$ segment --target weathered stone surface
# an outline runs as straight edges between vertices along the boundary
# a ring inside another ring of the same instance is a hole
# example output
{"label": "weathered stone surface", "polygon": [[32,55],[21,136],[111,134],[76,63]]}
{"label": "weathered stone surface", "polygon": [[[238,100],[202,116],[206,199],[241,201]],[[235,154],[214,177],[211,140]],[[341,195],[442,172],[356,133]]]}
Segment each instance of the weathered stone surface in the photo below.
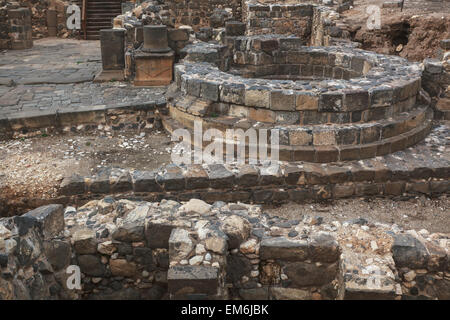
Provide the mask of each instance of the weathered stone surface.
{"label": "weathered stone surface", "polygon": [[215,237],[210,237],[205,240],[206,248],[208,250],[212,251],[216,253],[223,254],[225,253],[228,247],[227,239],[223,237],[217,237],[219,236]]}
{"label": "weathered stone surface", "polygon": [[276,300],[309,300],[311,295],[309,291],[305,290],[296,289],[290,288],[275,287],[271,287],[270,290],[270,295]]}
{"label": "weathered stone surface", "polygon": [[134,277],[136,274],[136,264],[132,262],[129,262],[125,259],[114,259],[116,260],[111,259],[110,262],[110,269],[113,276]]}
{"label": "weathered stone surface", "polygon": [[247,258],[237,255],[227,255],[227,274],[226,281],[230,283],[235,283],[241,280],[242,277],[249,274],[252,269],[252,266],[250,262]]}
{"label": "weathered stone surface", "polygon": [[198,199],[191,199],[190,201],[185,204],[181,207],[187,214],[196,214],[205,215],[209,213],[212,206],[203,201]]}
{"label": "weathered stone surface", "polygon": [[337,274],[338,267],[336,263],[328,265],[319,265],[319,266],[314,263],[298,262],[290,263],[283,267],[283,271],[288,277],[292,282],[291,286],[299,288],[307,286],[321,286],[329,283],[336,278]]}
{"label": "weathered stone surface", "polygon": [[103,265],[99,257],[94,255],[79,255],[78,258],[78,263],[80,268],[82,272],[89,276],[97,277],[101,277],[105,275],[106,269],[106,268],[104,264]]}
{"label": "weathered stone surface", "polygon": [[260,250],[260,256],[262,260],[275,259],[285,260],[290,261],[301,261],[305,260],[308,256],[308,244],[306,241],[298,240],[291,240],[284,238],[280,237],[278,238],[266,238],[261,241]]}
{"label": "weathered stone surface", "polygon": [[41,230],[43,234],[45,239],[49,239],[56,236],[63,231],[64,227],[64,219],[63,206],[61,205],[56,204],[52,205],[44,206],[28,212],[23,216],[35,219]]}
{"label": "weathered stone surface", "polygon": [[411,235],[407,234],[402,234],[394,236],[394,243],[392,247],[392,252],[395,263],[398,268],[403,267],[407,267],[415,269],[425,267],[428,259],[428,254],[425,246],[417,239]]}
{"label": "weathered stone surface", "polygon": [[239,291],[239,295],[245,300],[268,300],[269,295],[268,288],[266,287],[262,287],[260,288],[244,289],[240,289]]}
{"label": "weathered stone surface", "polygon": [[223,223],[223,229],[228,237],[228,245],[230,249],[238,248],[242,242],[246,240],[249,236],[251,231],[251,226],[249,222],[245,219],[235,215],[233,215],[226,218]]}
{"label": "weathered stone surface", "polygon": [[72,235],[72,239],[74,246],[75,251],[79,254],[95,254],[97,251],[98,240],[96,238],[95,231],[86,228],[78,230]]}
{"label": "weathered stone surface", "polygon": [[58,271],[69,265],[72,251],[70,243],[65,241],[57,240],[53,240],[51,241],[45,241],[43,245],[44,245],[44,249],[45,255],[55,271]]}
{"label": "weathered stone surface", "polygon": [[173,299],[191,299],[199,295],[205,295],[204,298],[211,298],[218,293],[219,280],[218,277],[218,269],[214,267],[194,266],[178,266],[169,269],[167,278],[168,280],[169,293]]}
{"label": "weathered stone surface", "polygon": [[169,241],[169,255],[172,260],[179,260],[187,258],[192,251],[194,247],[193,243],[189,236],[189,231],[182,229],[173,229],[170,236]]}
{"label": "weathered stone surface", "polygon": [[308,250],[309,252],[309,256],[312,261],[327,262],[333,262],[338,260],[340,253],[339,246],[334,236],[330,234],[324,233],[318,233],[313,236],[308,244],[309,246]]}
{"label": "weathered stone surface", "polygon": [[145,229],[145,236],[147,243],[150,248],[169,248],[169,240],[171,233],[174,228],[175,227],[167,222],[147,221]]}
{"label": "weathered stone surface", "polygon": [[156,172],[150,171],[139,171],[137,170],[132,172],[132,180],[135,192],[154,192],[162,190],[156,181]]}

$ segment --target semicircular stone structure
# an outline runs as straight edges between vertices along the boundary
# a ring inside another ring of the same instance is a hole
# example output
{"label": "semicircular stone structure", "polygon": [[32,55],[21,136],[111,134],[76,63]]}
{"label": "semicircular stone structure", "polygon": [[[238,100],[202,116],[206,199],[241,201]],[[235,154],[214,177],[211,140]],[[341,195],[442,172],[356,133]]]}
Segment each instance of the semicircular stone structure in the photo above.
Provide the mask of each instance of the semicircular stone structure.
{"label": "semicircular stone structure", "polygon": [[228,129],[277,129],[279,133],[279,159],[285,161],[330,162],[370,158],[398,151],[415,144],[425,138],[431,126],[432,112],[427,106],[418,104],[417,98],[421,85],[421,67],[400,57],[384,55],[348,47],[304,47],[304,41],[296,37],[275,35],[227,37],[225,46],[202,43],[192,45],[185,48],[186,59],[175,67],[176,91],[168,100],[171,119],[164,122],[169,131],[182,127],[193,130],[195,121],[201,121],[204,130],[214,128],[224,132]]}

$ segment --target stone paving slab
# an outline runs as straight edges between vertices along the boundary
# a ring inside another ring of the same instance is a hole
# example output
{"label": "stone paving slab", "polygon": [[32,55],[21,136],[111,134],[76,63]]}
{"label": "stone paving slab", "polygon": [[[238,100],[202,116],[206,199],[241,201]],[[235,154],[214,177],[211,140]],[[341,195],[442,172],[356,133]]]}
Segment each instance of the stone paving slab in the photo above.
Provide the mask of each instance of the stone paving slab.
{"label": "stone paving slab", "polygon": [[0,54],[0,117],[5,118],[20,112],[41,112],[46,113],[58,110],[70,110],[82,106],[107,105],[111,104],[134,103],[145,101],[155,101],[162,98],[166,87],[142,88],[136,88],[127,83],[120,82],[98,83],[92,83],[93,78],[101,69],[100,45],[99,41],[85,41],[62,39],[44,39],[36,41],[32,49],[16,51],[6,51]]}

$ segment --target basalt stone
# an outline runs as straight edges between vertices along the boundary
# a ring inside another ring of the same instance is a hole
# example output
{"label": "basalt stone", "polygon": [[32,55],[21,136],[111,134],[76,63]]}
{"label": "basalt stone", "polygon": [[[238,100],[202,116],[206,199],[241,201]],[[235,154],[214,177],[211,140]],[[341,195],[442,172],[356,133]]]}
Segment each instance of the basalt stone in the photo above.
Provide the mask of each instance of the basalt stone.
{"label": "basalt stone", "polygon": [[104,276],[106,272],[106,268],[104,264],[101,262],[99,257],[94,255],[81,255],[79,256],[78,257],[78,262],[81,272],[85,273],[86,275],[96,277],[100,277]]}
{"label": "basalt stone", "polygon": [[298,262],[294,262],[285,265],[283,268],[284,275],[285,273],[291,281],[291,287],[301,288],[307,286],[321,286],[329,283],[335,279],[337,275],[338,268],[337,263],[326,265],[325,264],[318,266],[314,263]]}
{"label": "basalt stone", "polygon": [[167,166],[165,172],[162,173],[157,175],[156,180],[160,186],[161,185],[165,190],[172,191],[183,190],[185,185],[184,177],[182,171],[179,167],[175,166]]}
{"label": "basalt stone", "polygon": [[275,259],[290,261],[301,261],[305,260],[308,256],[308,244],[306,241],[298,240],[291,240],[281,237],[277,238],[266,238],[261,241],[260,250],[260,257],[262,260]]}
{"label": "basalt stone", "polygon": [[186,188],[190,190],[193,189],[201,189],[208,188],[209,186],[209,181],[207,173],[200,165],[193,165],[189,167],[188,167],[187,171],[184,174],[186,181]]}
{"label": "basalt stone", "polygon": [[157,173],[153,171],[139,171],[137,170],[132,173],[132,179],[134,187],[134,191],[137,192],[156,192],[161,191],[161,188],[156,181],[156,177]]}
{"label": "basalt stone", "polygon": [[213,165],[208,165],[208,169],[207,169],[209,180],[210,178],[210,184],[212,188],[219,189],[228,188],[233,187],[234,183],[234,174],[225,167],[224,165],[220,164],[211,164]]}
{"label": "basalt stone", "polygon": [[249,260],[249,259],[239,255],[227,255],[226,278],[227,283],[236,283],[241,280],[242,276],[250,274],[252,269],[252,265]]}
{"label": "basalt stone", "polygon": [[225,29],[226,35],[231,37],[242,36],[245,34],[246,28],[246,24],[239,21],[227,21],[225,24]]}
{"label": "basalt stone", "polygon": [[413,269],[418,269],[423,268],[426,266],[428,258],[428,253],[425,246],[417,239],[411,235],[407,234],[400,234],[394,236],[394,243],[392,247],[393,258],[395,262],[397,268],[406,267]]}
{"label": "basalt stone", "polygon": [[338,260],[340,253],[339,245],[334,237],[330,234],[325,233],[321,231],[320,233],[313,235],[309,244],[309,256],[312,261],[326,262],[330,263]]}
{"label": "basalt stone", "polygon": [[244,105],[245,103],[245,85],[241,84],[230,84],[226,83],[228,84],[224,84],[221,86],[220,95],[220,99],[221,101],[235,104],[240,105]]}
{"label": "basalt stone", "polygon": [[284,169],[285,182],[291,185],[297,185],[299,181],[299,178],[302,176],[303,170],[297,166],[291,165],[287,165]]}
{"label": "basalt stone", "polygon": [[267,300],[269,295],[267,287],[261,287],[261,288],[241,289],[239,290],[239,294],[242,299],[247,300]]}
{"label": "basalt stone", "polygon": [[45,255],[55,271],[58,271],[69,265],[71,256],[71,252],[72,252],[70,243],[65,241],[57,240],[51,241],[45,241],[43,245],[44,245],[44,249]]}
{"label": "basalt stone", "polygon": [[63,206],[58,204],[54,204],[41,207],[28,212],[23,216],[30,218],[35,219],[36,225],[40,228],[45,240],[56,236],[63,231],[65,223],[64,222],[64,217]]}
{"label": "basalt stone", "polygon": [[133,222],[127,222],[120,226],[113,232],[112,237],[115,240],[127,242],[136,242],[143,241],[144,239],[144,221],[135,221]]}
{"label": "basalt stone", "polygon": [[125,29],[104,29],[100,31],[100,37],[102,60],[103,66],[103,70],[122,70],[125,66]]}
{"label": "basalt stone", "polygon": [[110,192],[110,188],[109,173],[104,172],[98,175],[94,176],[89,186],[89,191],[95,194],[106,194]]}
{"label": "basalt stone", "polygon": [[150,221],[146,223],[145,232],[145,236],[147,243],[148,247],[153,249],[160,248],[164,248],[169,249],[169,242],[170,234],[175,227],[167,222],[154,222]]}
{"label": "basalt stone", "polygon": [[75,174],[68,177],[65,177],[62,182],[60,186],[60,193],[63,195],[69,195],[67,196],[73,195],[84,194],[85,190],[85,182],[83,177]]}
{"label": "basalt stone", "polygon": [[0,267],[5,268],[7,267],[8,261],[8,255],[1,253],[0,254]]}
{"label": "basalt stone", "polygon": [[96,239],[96,235],[94,231],[90,229],[86,228],[82,229],[76,231],[72,236],[73,246],[74,249],[77,254],[93,254],[97,253],[98,240]]}
{"label": "basalt stone", "polygon": [[189,295],[198,294],[213,296],[217,294],[219,286],[219,278],[218,269],[213,267],[197,266],[176,266],[169,269],[167,279],[168,277],[168,288],[171,298],[178,299],[185,299],[189,297]]}
{"label": "basalt stone", "polygon": [[237,181],[240,186],[254,186],[258,184],[259,177],[259,173],[257,168],[255,166],[249,165],[245,165],[239,168],[239,172],[237,175]]}
{"label": "basalt stone", "polygon": [[132,180],[130,175],[129,172],[125,172],[118,177],[119,178],[112,180],[110,177],[110,182],[111,184],[110,188],[112,193],[124,192],[133,190],[132,184]]}

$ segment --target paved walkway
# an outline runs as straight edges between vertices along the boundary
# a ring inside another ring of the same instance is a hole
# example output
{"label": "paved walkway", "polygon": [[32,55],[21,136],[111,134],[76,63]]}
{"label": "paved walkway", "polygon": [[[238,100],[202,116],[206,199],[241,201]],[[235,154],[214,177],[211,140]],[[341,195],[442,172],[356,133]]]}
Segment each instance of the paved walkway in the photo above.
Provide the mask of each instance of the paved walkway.
{"label": "paved walkway", "polygon": [[73,107],[108,104],[145,102],[161,99],[166,88],[136,88],[125,82],[93,83],[93,78],[101,69],[100,45],[99,41],[84,41],[64,39],[46,38],[34,42],[34,47],[27,50],[15,50],[0,52],[0,117],[8,116],[17,112],[56,109],[69,109]]}

